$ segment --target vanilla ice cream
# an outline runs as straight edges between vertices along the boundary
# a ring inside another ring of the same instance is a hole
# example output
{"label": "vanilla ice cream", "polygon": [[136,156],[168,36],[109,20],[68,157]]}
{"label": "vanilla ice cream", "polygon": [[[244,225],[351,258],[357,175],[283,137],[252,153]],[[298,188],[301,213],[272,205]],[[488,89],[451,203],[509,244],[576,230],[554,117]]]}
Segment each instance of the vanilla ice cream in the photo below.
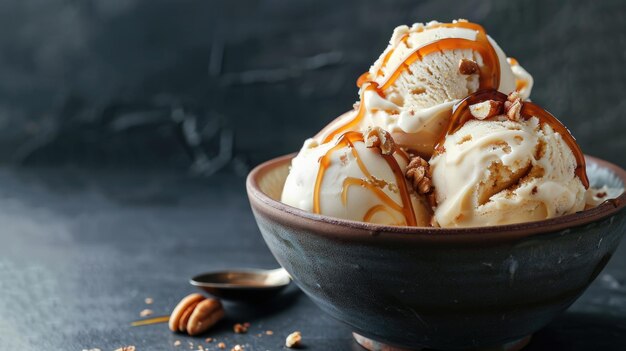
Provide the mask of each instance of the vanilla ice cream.
{"label": "vanilla ice cream", "polygon": [[456,131],[446,136],[444,142],[430,162],[437,203],[433,219],[440,227],[464,227],[498,225],[547,219],[584,210],[586,201],[586,188],[575,172],[579,165],[574,153],[564,138],[572,138],[569,134],[564,136],[554,131],[550,124],[536,117],[514,118],[500,114],[484,120],[472,119],[467,121]]}
{"label": "vanilla ice cream", "polygon": [[434,21],[426,24],[415,24],[411,27],[401,26],[395,29],[388,46],[366,74],[360,78],[360,103],[356,109],[336,120],[315,137],[321,144],[348,130],[363,130],[369,126],[378,126],[390,132],[398,144],[428,158],[432,153],[434,144],[447,124],[453,106],[456,102],[479,89],[496,89],[506,94],[515,90],[517,86],[524,88],[521,92],[523,99],[531,95],[532,77],[514,60],[508,61],[502,49],[489,37],[479,25],[463,21],[444,23]]}
{"label": "vanilla ice cream", "polygon": [[319,145],[314,139],[307,140],[298,155],[292,162],[291,169],[282,193],[282,202],[304,210],[325,215],[352,220],[391,225],[406,225],[429,226],[432,212],[424,199],[416,194],[407,183],[404,176],[409,156],[398,147],[392,155],[383,155],[378,147],[366,147],[362,132],[349,132],[336,142]]}
{"label": "vanilla ice cream", "polygon": [[[449,23],[433,22],[396,27],[389,45],[367,72],[358,79],[359,99],[353,110],[340,116],[307,141],[294,159],[282,193],[282,202],[315,213],[352,220],[391,225],[458,227],[498,225],[546,219],[580,211],[588,205],[599,201],[602,193],[589,194],[583,154],[568,130],[553,116],[528,100],[534,83],[531,75],[513,58],[509,58],[481,26],[462,20]],[[383,139],[392,144],[372,144],[369,136],[373,129]]]}

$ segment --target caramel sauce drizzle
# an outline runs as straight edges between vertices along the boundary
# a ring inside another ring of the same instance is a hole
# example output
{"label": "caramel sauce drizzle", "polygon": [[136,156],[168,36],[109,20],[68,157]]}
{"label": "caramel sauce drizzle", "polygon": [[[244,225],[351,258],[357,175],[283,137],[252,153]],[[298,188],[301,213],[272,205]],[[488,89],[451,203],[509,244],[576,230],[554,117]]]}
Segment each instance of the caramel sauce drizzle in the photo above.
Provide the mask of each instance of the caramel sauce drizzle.
{"label": "caramel sauce drizzle", "polygon": [[393,216],[391,212],[388,209],[388,208],[383,205],[378,204],[372,207],[368,210],[364,216],[363,221],[368,222],[370,222],[372,218],[376,213],[381,212],[385,212],[392,216]]}
{"label": "caramel sauce drizzle", "polygon": [[[381,155],[385,160],[394,174],[398,188],[402,201],[401,207],[379,188],[365,180],[352,177],[347,178],[342,185],[342,201],[344,205],[347,203],[347,192],[350,186],[359,185],[372,191],[386,205],[403,214],[407,225],[412,226],[416,226],[416,220],[404,175],[398,163],[393,154],[385,155],[381,153]],[[367,179],[374,179],[360,157],[354,146],[354,142],[364,142],[363,134],[355,131],[350,131],[341,135],[334,146],[325,153],[319,160],[320,165],[316,179],[313,196],[313,213],[321,214],[320,196],[321,187],[326,171],[331,164],[331,158],[332,153],[344,147],[349,147],[361,171]],[[381,210],[376,207],[384,205],[377,205],[368,210],[363,220],[366,221],[372,217],[375,213]],[[394,153],[403,154],[405,153],[397,146]]]}
{"label": "caramel sauce drizzle", "polygon": [[[464,28],[477,31],[476,40],[472,40],[460,38],[449,38],[439,39],[414,50],[388,77],[381,85],[371,79],[369,72],[362,74],[357,80],[357,86],[362,87],[359,108],[354,118],[343,125],[330,132],[323,141],[323,143],[329,142],[336,136],[344,132],[355,129],[361,121],[365,114],[364,91],[375,90],[381,97],[385,97],[384,91],[392,85],[404,71],[409,69],[410,65],[430,54],[447,50],[462,49],[468,49],[479,52],[483,60],[483,65],[480,71],[480,80],[479,89],[498,89],[500,81],[500,66],[497,54],[490,43],[483,27],[477,24],[466,22],[458,22],[456,23],[442,23],[429,27],[428,29],[441,27],[452,28]],[[395,49],[391,49],[385,56],[381,68],[377,71],[378,76],[382,75],[382,68],[386,66]],[[405,33],[399,41],[406,42],[409,37],[409,33]]]}
{"label": "caramel sauce drizzle", "polygon": [[[559,133],[574,155],[577,163],[575,173],[581,181],[585,188],[589,188],[589,181],[587,176],[584,155],[575,139],[569,131],[557,118],[547,111],[539,106],[531,102],[526,101],[522,103],[521,115],[526,119],[533,117],[537,117],[540,123],[549,125],[555,132]],[[504,103],[508,96],[496,90],[490,90],[488,91],[480,91],[470,95],[455,105],[447,130],[440,136],[435,148],[434,156],[441,152],[437,150],[442,150],[445,137],[458,131],[465,123],[473,118],[469,110],[469,106],[478,103],[488,100],[492,100],[499,101]]]}
{"label": "caramel sauce drizzle", "polygon": [[[517,91],[521,91],[523,89],[527,86],[527,82],[523,80],[516,79],[516,89]],[[510,57],[506,59],[511,66],[519,66],[519,62],[514,58]]]}

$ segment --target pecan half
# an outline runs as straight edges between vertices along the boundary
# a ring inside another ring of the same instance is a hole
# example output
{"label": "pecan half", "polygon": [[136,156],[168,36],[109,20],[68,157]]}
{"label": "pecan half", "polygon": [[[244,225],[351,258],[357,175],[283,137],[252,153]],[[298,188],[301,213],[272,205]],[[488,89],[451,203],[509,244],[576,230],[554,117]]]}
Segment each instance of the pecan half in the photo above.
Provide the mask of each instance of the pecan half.
{"label": "pecan half", "polygon": [[492,100],[488,100],[483,102],[477,103],[469,106],[469,110],[472,116],[477,119],[481,120],[495,116],[501,114],[502,112],[503,103],[499,101]]}
{"label": "pecan half", "polygon": [[187,333],[192,336],[197,335],[209,329],[224,317],[225,312],[223,307],[219,300],[210,298],[208,298],[198,303],[190,317],[187,326]]}
{"label": "pecan half", "polygon": [[366,147],[370,148],[375,147],[379,147],[383,155],[390,155],[394,153],[395,147],[395,143],[390,133],[379,127],[369,127],[364,134],[364,139]]}
{"label": "pecan half", "polygon": [[202,333],[214,325],[224,317],[224,310],[222,305],[219,300],[210,298],[208,299],[199,294],[191,294],[181,300],[170,315],[169,326],[171,331],[185,332],[192,336]]}
{"label": "pecan half", "polygon": [[406,177],[410,182],[416,192],[424,195],[430,193],[433,189],[430,173],[430,168],[428,162],[419,156],[414,156],[411,160],[407,167],[406,172]]}
{"label": "pecan half", "polygon": [[479,68],[478,64],[474,61],[469,59],[463,58],[462,58],[459,63],[459,73],[463,75],[470,75],[478,72]]}
{"label": "pecan half", "polygon": [[179,324],[181,319],[185,313],[189,308],[194,307],[201,301],[205,299],[201,294],[194,293],[183,298],[173,310],[170,316],[169,322],[169,326],[170,330],[175,332],[179,330]]}

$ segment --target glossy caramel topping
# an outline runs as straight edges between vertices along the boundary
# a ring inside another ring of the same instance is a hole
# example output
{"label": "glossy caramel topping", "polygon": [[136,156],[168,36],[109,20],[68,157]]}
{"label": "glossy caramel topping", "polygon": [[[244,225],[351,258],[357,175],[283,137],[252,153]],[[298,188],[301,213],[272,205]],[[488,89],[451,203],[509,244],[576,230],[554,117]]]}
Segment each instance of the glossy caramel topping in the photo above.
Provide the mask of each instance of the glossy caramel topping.
{"label": "glossy caramel topping", "polygon": [[[363,95],[363,90],[375,90],[381,97],[385,97],[384,91],[394,84],[400,75],[416,61],[420,61],[426,56],[433,53],[457,49],[468,49],[479,52],[483,60],[483,64],[480,70],[480,80],[479,89],[498,89],[500,82],[500,67],[498,57],[489,40],[483,27],[477,24],[466,22],[457,22],[455,23],[442,23],[419,29],[420,32],[426,29],[445,27],[450,28],[464,28],[477,31],[476,40],[472,40],[460,38],[444,38],[430,43],[416,49],[392,72],[382,84],[375,83],[368,71],[361,75],[357,80],[357,87],[363,87],[360,99],[359,110],[353,119],[329,133],[323,141],[323,143],[329,142],[336,136],[342,133],[356,128],[365,115],[365,109]],[[386,66],[395,49],[391,49],[385,56],[376,76],[382,76],[382,68]],[[410,36],[408,32],[401,37],[400,42],[406,42]]]}
{"label": "glossy caramel topping", "polygon": [[[394,201],[384,192],[372,182],[374,178],[363,162],[355,148],[354,143],[364,141],[363,134],[359,132],[351,131],[345,133],[339,137],[335,145],[324,154],[319,160],[320,165],[316,179],[313,196],[313,212],[321,214],[321,188],[326,171],[331,164],[331,159],[332,153],[345,147],[349,147],[352,155],[355,159],[359,168],[364,175],[365,179],[350,177],[346,178],[342,185],[342,203],[347,206],[347,195],[349,187],[356,185],[372,191],[386,206],[382,205],[383,209],[377,206],[370,208],[364,216],[363,221],[369,221],[375,213],[390,208],[403,214],[407,225],[412,226],[416,226],[416,220],[407,186],[404,177],[402,170],[393,154],[387,155],[381,154],[394,174],[399,193],[402,200],[402,205],[398,204]],[[397,147],[393,153],[404,154],[402,150]]]}
{"label": "glossy caramel topping", "polygon": [[[566,127],[554,116],[536,104],[527,101],[522,103],[521,116],[526,119],[537,117],[540,123],[549,125],[555,132],[559,133],[572,152],[577,162],[575,173],[578,176],[585,188],[589,188],[589,182],[587,176],[584,155],[574,138]],[[480,91],[470,95],[455,105],[447,130],[441,135],[435,149],[435,157],[443,148],[443,144],[447,135],[455,134],[465,123],[473,118],[469,110],[469,106],[488,100],[492,100],[499,101],[503,103],[507,101],[507,95],[495,90],[490,90],[486,91]]]}
{"label": "glossy caramel topping", "polygon": [[382,205],[379,204],[372,207],[368,210],[364,216],[363,221],[366,222],[370,222],[372,218],[376,213],[381,212],[386,212],[390,215],[392,215],[386,206]]}

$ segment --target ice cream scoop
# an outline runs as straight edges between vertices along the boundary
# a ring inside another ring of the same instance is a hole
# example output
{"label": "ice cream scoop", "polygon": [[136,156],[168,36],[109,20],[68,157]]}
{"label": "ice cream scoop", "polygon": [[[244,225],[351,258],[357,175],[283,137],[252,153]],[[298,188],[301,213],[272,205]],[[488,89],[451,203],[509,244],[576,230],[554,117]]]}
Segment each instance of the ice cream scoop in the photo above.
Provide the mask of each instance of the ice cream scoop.
{"label": "ice cream scoop", "polygon": [[369,126],[377,126],[389,131],[399,145],[426,157],[431,156],[435,141],[447,125],[454,103],[480,89],[496,89],[507,94],[520,87],[523,98],[529,97],[532,86],[532,77],[514,60],[507,61],[505,54],[480,25],[461,20],[448,23],[430,22],[426,24],[415,24],[411,27],[401,26],[395,29],[388,47],[366,73],[359,78],[360,101],[355,110],[337,119],[315,137],[320,144],[328,141],[348,130],[363,130]]}
{"label": "ice cream scoop", "polygon": [[392,139],[382,131],[377,143],[363,133],[352,131],[344,134],[333,142],[319,144],[313,139],[307,140],[298,155],[292,162],[291,170],[282,192],[282,202],[295,207],[316,213],[346,219],[382,224],[420,226],[428,226],[431,218],[431,210],[425,199],[417,194],[405,180],[405,171],[409,161],[409,155],[394,144]]}
{"label": "ice cream scoop", "polygon": [[546,219],[580,211],[585,208],[585,194],[588,183],[584,170],[584,158],[574,139],[558,120],[535,104],[524,102],[518,97],[508,97],[495,91],[474,94],[464,100],[455,110],[448,132],[430,162],[437,203],[433,218],[440,227],[463,227],[508,224]]}

